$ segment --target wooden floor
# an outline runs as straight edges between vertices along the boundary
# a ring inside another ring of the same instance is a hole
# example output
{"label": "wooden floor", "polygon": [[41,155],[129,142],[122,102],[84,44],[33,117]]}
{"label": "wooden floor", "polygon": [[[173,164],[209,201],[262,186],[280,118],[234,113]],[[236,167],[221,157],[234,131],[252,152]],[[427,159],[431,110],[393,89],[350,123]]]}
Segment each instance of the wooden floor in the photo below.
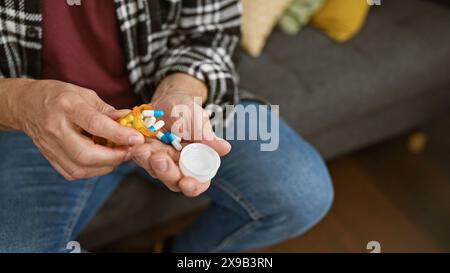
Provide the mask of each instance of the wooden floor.
{"label": "wooden floor", "polygon": [[[450,252],[450,116],[438,119],[421,129],[428,136],[428,144],[423,152],[416,154],[410,152],[407,148],[409,134],[405,134],[329,162],[329,167],[334,181],[336,194],[334,206],[328,216],[317,226],[302,236],[269,248],[258,250],[264,252],[368,252],[366,248],[368,241],[378,241],[381,245],[381,252]],[[195,219],[196,213],[162,226],[134,236],[108,247],[103,251],[151,251],[149,244],[167,235],[175,234]]]}

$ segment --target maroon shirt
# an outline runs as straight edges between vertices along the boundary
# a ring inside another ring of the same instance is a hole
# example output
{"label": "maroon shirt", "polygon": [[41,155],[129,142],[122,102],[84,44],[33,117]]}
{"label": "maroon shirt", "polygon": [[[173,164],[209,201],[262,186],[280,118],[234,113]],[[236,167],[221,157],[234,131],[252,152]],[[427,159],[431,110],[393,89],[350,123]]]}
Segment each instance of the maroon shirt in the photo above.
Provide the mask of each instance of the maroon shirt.
{"label": "maroon shirt", "polygon": [[43,27],[42,78],[58,80],[78,85],[96,91],[101,98],[108,103],[118,108],[130,108],[137,104],[137,98],[133,93],[128,77],[120,39],[119,27],[116,15],[114,0],[88,1],[82,1],[80,6],[69,6],[66,0],[44,0],[43,5]]}

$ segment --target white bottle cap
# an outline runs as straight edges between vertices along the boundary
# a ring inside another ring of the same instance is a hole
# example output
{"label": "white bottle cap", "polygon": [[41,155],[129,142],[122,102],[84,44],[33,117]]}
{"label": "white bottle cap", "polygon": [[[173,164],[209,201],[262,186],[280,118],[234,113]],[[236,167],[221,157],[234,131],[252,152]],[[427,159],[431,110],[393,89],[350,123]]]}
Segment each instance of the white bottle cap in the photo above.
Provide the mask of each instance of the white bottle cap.
{"label": "white bottle cap", "polygon": [[183,148],[181,153],[179,162],[179,166],[184,176],[188,177],[192,177],[196,179],[200,182],[205,183],[212,179],[216,175],[221,163],[220,158],[216,151],[207,145],[198,143],[193,143],[195,144],[190,144]]}

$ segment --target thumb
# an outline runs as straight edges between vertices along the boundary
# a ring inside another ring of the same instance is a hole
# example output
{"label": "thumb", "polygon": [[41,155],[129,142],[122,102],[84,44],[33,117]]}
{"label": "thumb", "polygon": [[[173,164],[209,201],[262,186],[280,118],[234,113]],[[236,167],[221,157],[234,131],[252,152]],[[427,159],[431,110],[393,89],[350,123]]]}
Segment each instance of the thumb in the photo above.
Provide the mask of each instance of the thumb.
{"label": "thumb", "polygon": [[220,156],[224,156],[230,152],[231,150],[231,144],[227,141],[223,139],[218,137],[213,131],[211,126],[206,126],[203,132],[203,136],[202,141],[199,142],[206,145],[207,145],[214,149]]}
{"label": "thumb", "polygon": [[116,122],[116,120],[129,113],[131,110],[117,110],[112,106],[103,101],[96,93],[95,91],[83,88],[79,88],[78,91],[80,95],[84,98],[84,102],[91,107],[82,107],[83,109],[78,109],[77,113],[74,113],[74,120],[77,120],[79,125],[93,135],[105,138],[112,141],[118,145],[127,145],[131,146],[141,144],[145,141],[143,135],[134,129],[123,126]]}
{"label": "thumb", "polygon": [[101,99],[96,92],[90,89],[82,88],[83,87],[79,87],[75,90],[77,90],[79,95],[84,98],[85,101],[90,105],[99,111],[103,113],[114,111],[115,109],[114,107],[108,104]]}
{"label": "thumb", "polygon": [[112,109],[105,112],[103,113],[112,119],[115,120],[117,120],[127,115],[132,111],[128,109],[122,109],[118,110],[114,109]]}
{"label": "thumb", "polygon": [[117,120],[124,116],[128,114],[131,110],[127,109],[116,110],[113,106],[107,103],[100,98],[95,91],[88,89],[80,88],[81,90],[80,95],[85,99],[87,103],[96,109],[100,112],[106,115],[112,119]]}

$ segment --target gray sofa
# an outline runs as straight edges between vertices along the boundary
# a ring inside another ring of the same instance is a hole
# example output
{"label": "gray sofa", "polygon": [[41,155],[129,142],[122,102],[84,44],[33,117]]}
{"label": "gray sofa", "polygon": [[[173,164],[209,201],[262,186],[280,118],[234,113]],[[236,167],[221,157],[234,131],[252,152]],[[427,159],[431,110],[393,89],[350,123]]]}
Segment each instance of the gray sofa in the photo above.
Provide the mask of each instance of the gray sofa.
{"label": "gray sofa", "polygon": [[[281,115],[328,159],[341,155],[420,125],[434,116],[450,109],[450,9],[427,0],[383,0],[381,6],[372,8],[366,26],[356,38],[346,44],[336,44],[320,32],[308,27],[296,36],[290,37],[276,31],[271,37],[263,55],[256,60],[239,51],[236,60],[241,77],[241,88],[248,90],[280,106]],[[205,198],[187,199],[145,182],[137,176],[130,176],[106,203],[79,238],[85,248],[95,249],[168,220],[197,208],[205,206],[209,202]]]}

